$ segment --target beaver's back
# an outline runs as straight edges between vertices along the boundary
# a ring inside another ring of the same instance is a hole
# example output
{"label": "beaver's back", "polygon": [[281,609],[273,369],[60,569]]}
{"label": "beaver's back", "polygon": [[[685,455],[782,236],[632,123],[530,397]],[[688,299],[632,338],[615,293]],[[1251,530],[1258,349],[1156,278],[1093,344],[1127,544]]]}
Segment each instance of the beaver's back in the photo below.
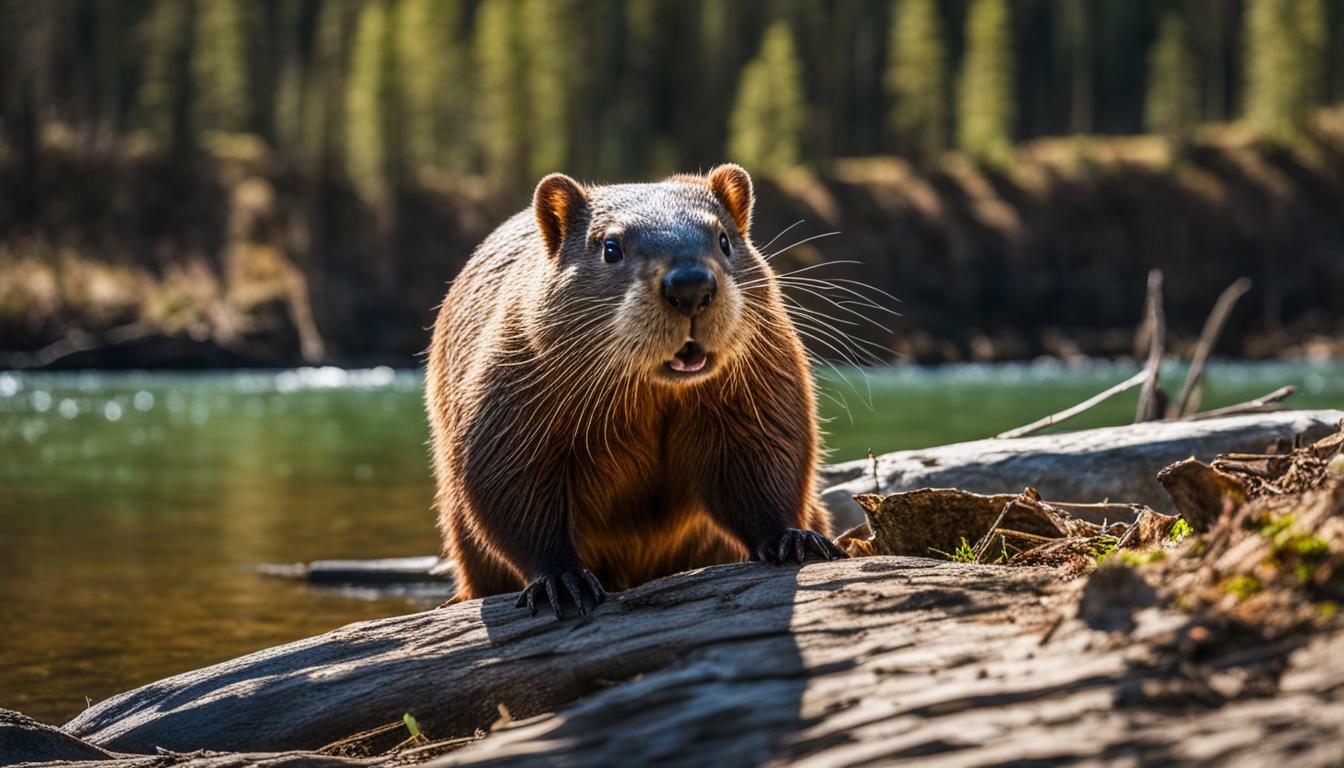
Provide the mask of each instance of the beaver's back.
{"label": "beaver's back", "polygon": [[431,419],[431,428],[458,427],[464,398],[468,399],[494,357],[501,353],[502,336],[508,333],[510,316],[518,311],[519,285],[529,279],[538,253],[535,220],[526,210],[511,217],[481,243],[453,282],[438,313],[429,350],[426,381],[426,397],[430,410],[439,418]]}

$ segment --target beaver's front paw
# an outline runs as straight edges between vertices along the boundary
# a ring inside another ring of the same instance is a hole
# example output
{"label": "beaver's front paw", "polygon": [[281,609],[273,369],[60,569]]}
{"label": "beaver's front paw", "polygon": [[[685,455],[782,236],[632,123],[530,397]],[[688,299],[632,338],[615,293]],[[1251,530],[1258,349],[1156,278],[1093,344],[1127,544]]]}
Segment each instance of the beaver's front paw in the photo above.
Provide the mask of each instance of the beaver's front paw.
{"label": "beaver's front paw", "polygon": [[526,607],[534,617],[537,612],[537,597],[543,594],[552,608],[557,619],[563,618],[562,605],[564,600],[559,591],[562,584],[581,616],[588,612],[584,602],[584,592],[588,593],[594,607],[602,603],[607,595],[599,580],[587,569],[574,568],[549,571],[535,578],[520,594],[515,607]]}
{"label": "beaver's front paw", "polygon": [[793,529],[787,529],[777,541],[763,541],[756,548],[756,559],[767,562],[784,563],[792,559],[801,564],[810,555],[830,560],[848,557],[847,553],[824,536],[812,531]]}

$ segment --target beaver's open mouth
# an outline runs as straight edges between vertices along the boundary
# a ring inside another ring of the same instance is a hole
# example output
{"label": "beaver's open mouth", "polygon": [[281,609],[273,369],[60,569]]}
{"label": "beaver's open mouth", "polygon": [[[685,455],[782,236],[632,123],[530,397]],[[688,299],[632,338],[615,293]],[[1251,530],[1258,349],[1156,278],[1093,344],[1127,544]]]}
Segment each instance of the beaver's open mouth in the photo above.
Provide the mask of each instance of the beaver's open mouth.
{"label": "beaver's open mouth", "polygon": [[693,340],[685,343],[675,354],[673,359],[664,363],[667,368],[678,374],[689,374],[699,372],[707,366],[710,356],[708,352]]}

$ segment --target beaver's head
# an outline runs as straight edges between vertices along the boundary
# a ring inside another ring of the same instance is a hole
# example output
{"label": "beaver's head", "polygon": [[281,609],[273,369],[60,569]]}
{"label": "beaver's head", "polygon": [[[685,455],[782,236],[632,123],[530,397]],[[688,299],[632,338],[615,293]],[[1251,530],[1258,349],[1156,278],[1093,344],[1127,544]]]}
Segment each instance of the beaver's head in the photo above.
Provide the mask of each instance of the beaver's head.
{"label": "beaver's head", "polygon": [[609,380],[621,373],[669,385],[687,384],[712,376],[742,352],[754,323],[762,322],[761,302],[771,288],[769,267],[749,241],[753,200],[752,181],[744,169],[732,164],[719,166],[704,176],[676,176],[660,183],[584,187],[566,175],[554,174],[540,181],[533,198],[539,233],[551,260],[538,329],[541,342],[574,365],[610,368]]}

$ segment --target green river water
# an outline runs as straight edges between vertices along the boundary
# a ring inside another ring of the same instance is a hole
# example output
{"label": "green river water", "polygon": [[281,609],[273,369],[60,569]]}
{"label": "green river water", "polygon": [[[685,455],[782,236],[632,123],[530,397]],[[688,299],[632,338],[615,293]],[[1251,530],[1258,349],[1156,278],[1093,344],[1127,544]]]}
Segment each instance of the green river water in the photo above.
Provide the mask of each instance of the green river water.
{"label": "green river water", "polygon": [[[369,558],[437,552],[418,373],[383,370],[318,369],[281,372],[66,374],[0,372],[0,704],[50,722],[63,722],[88,704],[130,687],[354,621],[421,609],[438,598],[426,593],[391,594],[320,588],[259,576],[254,565],[330,558]],[[1073,368],[1051,364],[896,368],[827,382],[822,403],[832,461],[861,458],[868,447],[879,452],[985,437],[1070,405],[1132,374],[1133,365],[1099,363]],[[1344,363],[1228,363],[1212,366],[1205,402],[1208,407],[1249,399],[1288,383],[1298,385],[1295,407],[1344,407]],[[1080,418],[1069,427],[1124,423],[1133,416],[1133,392]]]}

